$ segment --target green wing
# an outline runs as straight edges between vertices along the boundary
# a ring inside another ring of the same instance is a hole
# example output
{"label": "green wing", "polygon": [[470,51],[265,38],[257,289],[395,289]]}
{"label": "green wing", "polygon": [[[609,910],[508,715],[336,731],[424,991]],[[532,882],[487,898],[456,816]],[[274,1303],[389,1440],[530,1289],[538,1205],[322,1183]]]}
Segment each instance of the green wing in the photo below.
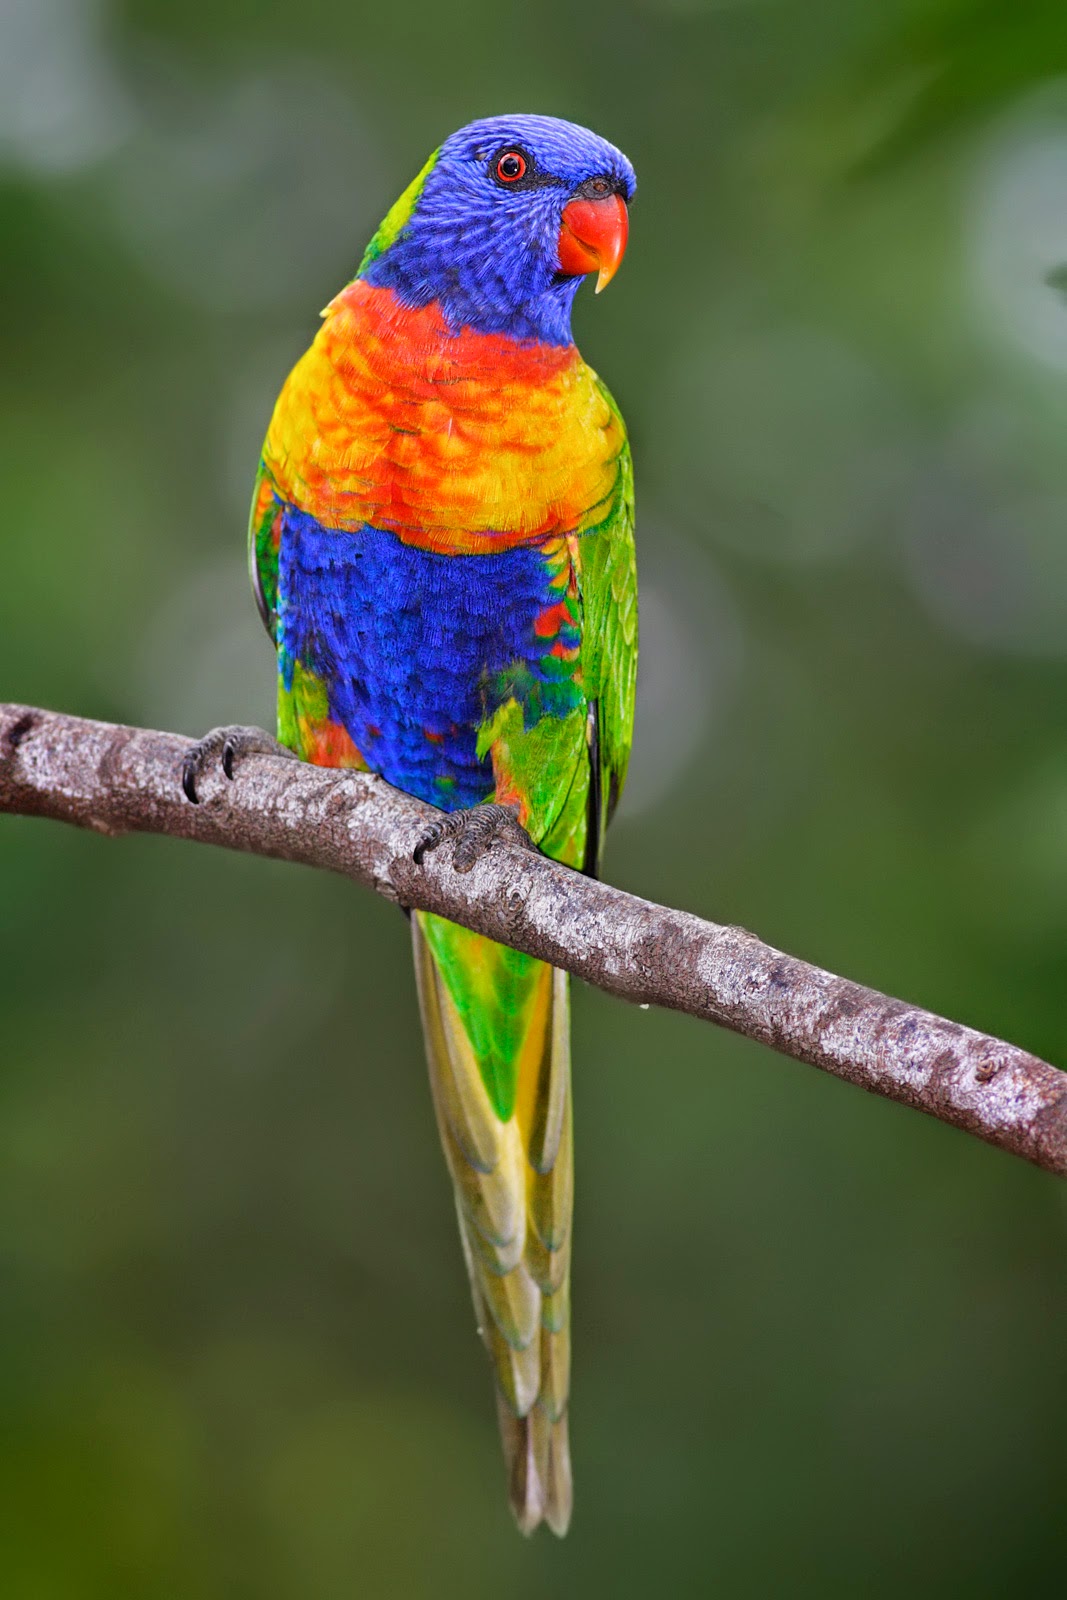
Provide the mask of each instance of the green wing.
{"label": "green wing", "polygon": [[273,642],[276,637],[276,619],[281,507],[274,490],[274,479],[265,461],[261,460],[255,481],[248,530],[248,557],[250,581],[263,624]]}
{"label": "green wing", "polygon": [[557,706],[531,716],[522,696],[510,692],[479,730],[478,755],[492,752],[498,800],[522,799],[529,834],[546,854],[593,875],[598,871],[604,833],[623,788],[631,748],[637,666],[637,595],[632,464],[622,420],[608,392],[596,382],[615,419],[621,445],[614,460],[616,482],[605,517],[578,537],[574,563],[581,619],[579,656],[555,684]]}
{"label": "green wing", "polygon": [[621,418],[613,399],[599,379],[597,384],[623,430],[623,446],[619,456],[616,493],[607,519],[582,538],[581,584],[583,608],[582,670],[585,690],[591,709],[587,730],[592,770],[590,790],[590,833],[586,854],[586,870],[597,871],[605,832],[625,783],[632,741],[638,648],[636,556],[634,538],[634,499],[632,461]]}

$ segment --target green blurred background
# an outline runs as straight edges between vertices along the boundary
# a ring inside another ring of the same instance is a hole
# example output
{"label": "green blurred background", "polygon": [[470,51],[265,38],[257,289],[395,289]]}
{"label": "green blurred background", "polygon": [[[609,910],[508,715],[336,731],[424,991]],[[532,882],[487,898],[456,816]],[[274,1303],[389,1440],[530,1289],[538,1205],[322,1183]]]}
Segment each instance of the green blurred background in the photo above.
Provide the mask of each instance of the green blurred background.
{"label": "green blurred background", "polygon": [[[644,672],[633,775],[608,856],[615,882],[758,933],[806,957],[1067,1062],[1067,15],[1060,0],[617,0],[611,4],[6,0],[0,2],[0,473],[4,505],[0,696],[185,732],[271,716],[272,664],[244,578],[244,514],[273,395],[388,204],[444,134],[476,115],[521,108],[587,121],[626,149],[640,173],[628,262],[606,296],[581,295],[577,335],[629,418],[638,472]],[[14,1600],[303,1600],[454,1595],[1013,1596],[1063,1592],[1067,1205],[1056,1182],[960,1135],[696,1023],[579,992],[574,1023],[579,1176],[573,1426],[578,1508],[569,1540],[521,1542],[507,1519],[486,1365],[477,1344],[421,1060],[404,922],[388,905],[324,875],[148,838],[111,843],[45,823],[0,820],[0,1384],[3,1388],[0,1586]]]}

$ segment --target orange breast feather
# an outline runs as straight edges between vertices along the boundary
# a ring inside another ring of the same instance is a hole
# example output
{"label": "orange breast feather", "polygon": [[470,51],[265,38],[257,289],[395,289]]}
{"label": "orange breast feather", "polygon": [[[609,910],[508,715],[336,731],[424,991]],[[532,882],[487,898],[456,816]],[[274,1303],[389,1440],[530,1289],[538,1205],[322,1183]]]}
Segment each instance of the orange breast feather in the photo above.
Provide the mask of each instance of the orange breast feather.
{"label": "orange breast feather", "polygon": [[402,306],[392,291],[355,281],[332,302],[318,336],[285,383],[270,425],[264,455],[280,495],[330,528],[354,530],[366,523],[422,548],[459,553],[495,551],[593,527],[606,516],[615,491],[622,432],[590,371],[574,348],[521,345],[503,336],[449,331],[435,305],[413,311]]}

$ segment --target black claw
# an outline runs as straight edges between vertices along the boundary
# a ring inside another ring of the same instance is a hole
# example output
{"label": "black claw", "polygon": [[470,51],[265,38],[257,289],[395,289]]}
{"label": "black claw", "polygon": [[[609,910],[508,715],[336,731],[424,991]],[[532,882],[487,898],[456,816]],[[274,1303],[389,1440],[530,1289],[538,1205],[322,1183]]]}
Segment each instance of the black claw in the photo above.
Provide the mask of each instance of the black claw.
{"label": "black claw", "polygon": [[200,804],[200,797],[197,791],[197,781],[204,771],[211,756],[218,750],[219,730],[214,730],[189,749],[183,760],[181,774],[182,788],[187,799],[193,804]]}
{"label": "black claw", "polygon": [[193,804],[199,804],[199,798],[196,792],[195,783],[197,768],[194,752],[190,752],[184,759],[182,767],[182,774],[181,781],[183,790],[188,800]]}
{"label": "black claw", "polygon": [[434,824],[416,846],[413,852],[413,858],[416,864],[422,866],[425,855],[435,850],[445,837],[445,827],[441,824]]}
{"label": "black claw", "polygon": [[194,804],[201,803],[196,788],[197,780],[212,758],[219,756],[223,772],[228,780],[234,780],[236,762],[243,754],[264,753],[293,757],[293,752],[281,747],[271,735],[256,727],[234,726],[213,730],[189,749],[182,763],[181,784],[187,799]]}

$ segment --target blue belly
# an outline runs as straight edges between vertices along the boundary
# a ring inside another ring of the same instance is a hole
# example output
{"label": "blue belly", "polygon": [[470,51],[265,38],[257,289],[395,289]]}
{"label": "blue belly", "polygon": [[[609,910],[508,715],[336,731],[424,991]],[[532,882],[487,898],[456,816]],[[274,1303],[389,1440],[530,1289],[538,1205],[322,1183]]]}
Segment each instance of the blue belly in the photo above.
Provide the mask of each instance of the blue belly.
{"label": "blue belly", "polygon": [[395,535],[368,528],[355,533],[324,529],[312,516],[286,507],[279,550],[278,630],[279,668],[289,689],[296,661],[326,684],[331,718],[344,727],[370,767],[394,785],[446,810],[472,805],[491,796],[494,786],[490,759],[476,756],[477,729],[518,681],[541,681],[545,641],[534,634],[534,619],[553,599],[545,559],[537,549],[518,548],[491,555],[446,556],[405,546]]}

